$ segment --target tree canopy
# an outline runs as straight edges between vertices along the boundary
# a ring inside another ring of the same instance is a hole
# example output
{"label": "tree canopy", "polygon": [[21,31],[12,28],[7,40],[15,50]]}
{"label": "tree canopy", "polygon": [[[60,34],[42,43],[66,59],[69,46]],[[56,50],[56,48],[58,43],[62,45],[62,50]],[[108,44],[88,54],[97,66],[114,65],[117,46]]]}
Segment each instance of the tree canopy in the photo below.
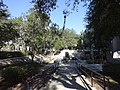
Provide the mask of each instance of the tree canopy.
{"label": "tree canopy", "polygon": [[62,48],[66,46],[75,46],[73,45],[77,44],[78,36],[74,31],[73,29],[65,29],[61,37],[61,35],[60,35],[62,31],[63,30],[58,28],[60,27],[55,23],[51,22],[50,17],[49,19],[49,15],[47,15],[47,14],[34,11],[34,8],[31,8],[25,16],[23,17],[20,16],[20,17],[12,19],[14,23],[15,22],[16,23],[16,27],[18,28],[20,32],[19,32],[21,39],[25,42],[26,46],[30,46],[31,51],[35,52],[36,53],[43,53],[47,50],[54,48],[57,49],[57,50]]}
{"label": "tree canopy", "polygon": [[11,41],[9,40],[14,40],[15,38],[19,36],[17,30],[15,26],[15,22],[14,24],[11,19],[8,19],[10,15],[8,11],[8,9],[6,5],[4,4],[2,3],[4,2],[0,2],[0,48],[2,48],[2,47],[5,43]]}
{"label": "tree canopy", "polygon": [[95,42],[98,46],[99,47],[103,47],[109,45],[114,36],[119,36],[120,34],[120,22],[119,24],[120,20],[120,0],[92,0],[89,5],[87,14],[86,19],[88,24],[87,26],[88,30],[92,28],[93,30],[94,28],[94,36]]}
{"label": "tree canopy", "polygon": [[[22,30],[23,30],[24,34],[23,33],[24,40],[27,44],[33,46],[38,50],[39,48],[48,47],[58,46],[58,45],[54,43],[61,43],[64,45],[72,45],[72,43],[76,44],[76,40],[71,40],[75,42],[69,42],[70,40],[68,39],[72,39],[76,38],[76,35],[72,32],[68,32],[70,31],[66,29],[64,32],[60,30],[57,24],[52,23],[50,27],[50,25],[51,21],[49,16],[51,11],[57,8],[57,0],[32,0],[32,3],[34,3],[34,8],[30,9],[26,16],[25,15],[25,19],[21,19],[23,18],[21,17],[14,19],[8,19],[9,14],[7,8],[5,4],[0,3],[0,16],[1,14],[0,21],[1,19],[0,26],[0,31],[1,35],[0,37],[0,41],[1,47],[4,43],[16,38],[18,32],[17,29]],[[120,25],[120,4],[119,6],[120,2],[119,0],[66,0],[66,7],[70,7],[71,4],[72,6],[72,8],[70,10],[76,10],[78,5],[82,2],[83,2],[86,4],[88,4],[88,10],[86,14],[86,18],[85,19],[87,23],[87,30],[93,29],[94,31],[92,34],[88,33],[86,35],[86,40],[89,41],[92,39],[94,40],[92,40],[96,45],[98,47],[104,47],[110,44],[110,41],[114,38],[112,37],[120,35],[120,29],[119,31]],[[69,12],[69,10],[64,10],[63,9],[63,14],[67,14],[68,13],[64,13],[64,11]],[[63,32],[62,34],[61,36],[61,32]],[[65,44],[62,43],[64,42]]]}

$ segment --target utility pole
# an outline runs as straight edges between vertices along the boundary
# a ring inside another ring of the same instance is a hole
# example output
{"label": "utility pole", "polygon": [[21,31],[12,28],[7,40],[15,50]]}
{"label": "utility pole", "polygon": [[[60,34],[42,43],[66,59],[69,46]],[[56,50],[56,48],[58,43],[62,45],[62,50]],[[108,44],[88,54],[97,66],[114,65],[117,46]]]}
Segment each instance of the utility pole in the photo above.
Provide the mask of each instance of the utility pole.
{"label": "utility pole", "polygon": [[64,15],[64,19],[63,28],[63,32],[65,28],[66,19],[66,15]]}
{"label": "utility pole", "polygon": [[65,28],[66,20],[67,16],[69,16],[70,12],[66,10],[63,11],[64,17],[64,19],[62,32],[62,34]]}

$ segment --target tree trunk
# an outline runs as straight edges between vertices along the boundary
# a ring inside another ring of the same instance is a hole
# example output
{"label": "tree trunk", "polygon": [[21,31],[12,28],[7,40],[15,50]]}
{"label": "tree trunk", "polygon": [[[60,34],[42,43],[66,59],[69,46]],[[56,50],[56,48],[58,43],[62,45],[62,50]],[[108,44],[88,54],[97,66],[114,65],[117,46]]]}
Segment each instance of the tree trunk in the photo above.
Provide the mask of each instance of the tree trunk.
{"label": "tree trunk", "polygon": [[113,56],[112,50],[111,52],[109,52],[111,51],[106,51],[106,56],[108,64],[109,63],[113,63],[112,55]]}

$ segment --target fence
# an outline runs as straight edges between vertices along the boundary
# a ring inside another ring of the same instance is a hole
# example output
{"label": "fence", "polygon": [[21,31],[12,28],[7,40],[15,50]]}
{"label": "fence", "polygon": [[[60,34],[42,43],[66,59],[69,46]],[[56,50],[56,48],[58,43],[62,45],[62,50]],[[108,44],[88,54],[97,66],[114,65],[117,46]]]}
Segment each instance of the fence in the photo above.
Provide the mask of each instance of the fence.
{"label": "fence", "polygon": [[42,71],[39,73],[35,75],[27,80],[27,90],[33,90],[38,89],[38,90],[47,83],[47,82],[51,77],[53,73],[57,70],[58,66],[57,62],[56,64],[53,64],[44,68],[43,71]]}
{"label": "fence", "polygon": [[79,64],[77,64],[77,67],[85,76],[86,77],[90,78],[91,86],[95,86],[93,85],[97,84],[104,90],[109,90],[110,84],[110,80],[108,78],[101,74],[91,69]]}

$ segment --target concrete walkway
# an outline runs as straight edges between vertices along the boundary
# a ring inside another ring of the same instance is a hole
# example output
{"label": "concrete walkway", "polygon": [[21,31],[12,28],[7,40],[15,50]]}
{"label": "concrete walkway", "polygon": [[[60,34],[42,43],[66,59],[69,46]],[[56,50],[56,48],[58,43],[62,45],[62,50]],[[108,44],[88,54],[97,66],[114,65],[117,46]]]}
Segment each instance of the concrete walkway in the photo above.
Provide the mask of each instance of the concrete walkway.
{"label": "concrete walkway", "polygon": [[83,81],[81,77],[80,77],[75,69],[76,65],[74,62],[67,62],[69,63],[60,64],[59,68],[53,76],[51,80],[49,80],[48,85],[47,83],[46,87],[41,88],[40,90],[87,90],[86,87],[86,86]]}

